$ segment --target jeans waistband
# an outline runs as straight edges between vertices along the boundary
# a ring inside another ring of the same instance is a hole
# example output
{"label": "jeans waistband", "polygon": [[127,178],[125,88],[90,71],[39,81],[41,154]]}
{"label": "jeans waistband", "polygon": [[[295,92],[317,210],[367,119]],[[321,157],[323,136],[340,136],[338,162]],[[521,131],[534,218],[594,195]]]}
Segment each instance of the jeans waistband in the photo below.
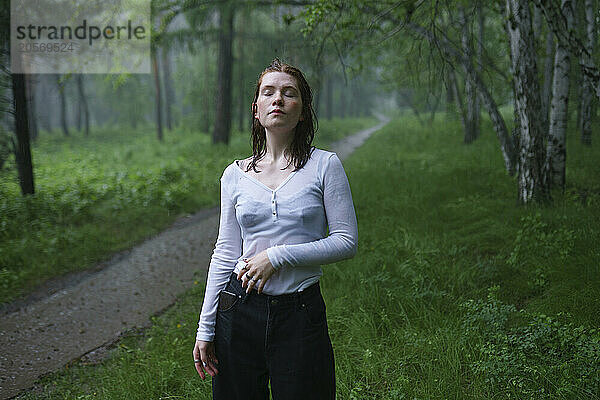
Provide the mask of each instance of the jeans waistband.
{"label": "jeans waistband", "polygon": [[270,301],[276,299],[280,303],[285,303],[289,302],[291,303],[320,294],[320,286],[318,281],[301,291],[277,295],[268,295],[263,293],[259,294],[254,288],[250,293],[247,294],[245,289],[241,287],[241,281],[237,281],[237,274],[233,271],[229,279],[235,287],[243,291],[243,303],[250,296],[260,299],[264,299],[264,301]]}

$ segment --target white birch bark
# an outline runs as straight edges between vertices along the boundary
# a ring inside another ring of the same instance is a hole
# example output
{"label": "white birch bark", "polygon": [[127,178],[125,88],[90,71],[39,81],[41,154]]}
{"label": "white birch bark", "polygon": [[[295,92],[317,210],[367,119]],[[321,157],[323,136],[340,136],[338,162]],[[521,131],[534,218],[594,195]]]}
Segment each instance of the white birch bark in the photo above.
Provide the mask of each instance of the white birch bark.
{"label": "white birch bark", "polygon": [[553,35],[551,30],[548,30],[546,40],[546,52],[544,69],[543,86],[541,98],[543,125],[544,131],[548,131],[549,127],[549,108],[552,96],[552,85],[553,79],[555,47]]}
{"label": "white birch bark", "polygon": [[[581,135],[581,142],[586,145],[591,145],[591,132],[593,113],[593,108],[594,94],[592,81],[590,77],[585,74],[583,78],[582,96],[581,100],[582,104],[581,109],[582,114]],[[585,0],[585,10],[586,32],[585,49],[589,54],[593,54],[595,46],[596,36],[596,27],[594,15],[594,4],[593,0]]]}
{"label": "white birch bark", "polygon": [[[556,48],[554,68],[552,99],[550,112],[548,137],[544,169],[545,179],[549,187],[557,186],[564,190],[565,180],[566,144],[565,143],[567,120],[569,93],[570,54],[565,45],[559,42]],[[561,4],[562,12],[566,19],[568,30],[573,26],[573,20],[574,12],[572,0],[562,0]]]}
{"label": "white birch bark", "polygon": [[596,97],[600,99],[600,71],[593,58],[592,54],[588,52],[582,42],[578,39],[573,30],[568,30],[565,25],[566,19],[562,13],[560,7],[556,4],[555,0],[532,0],[536,5],[541,8],[543,12],[548,25],[552,31],[556,39],[568,48],[570,52],[578,57],[583,74],[589,78],[592,84]]}
{"label": "white birch bark", "polygon": [[[510,7],[508,1],[504,8],[504,11],[507,15],[507,21],[505,25],[505,29],[509,39],[509,56],[510,62],[509,66],[510,74],[513,78],[512,80],[513,92],[513,105],[514,109],[513,114],[513,130],[512,134],[513,142],[515,145],[515,152],[518,153],[519,140],[521,127],[520,118],[520,112],[518,108],[520,104],[517,100],[517,91],[516,80],[518,53],[518,37],[519,33],[514,20],[510,18]],[[515,162],[517,175],[519,166],[518,162]]]}
{"label": "white birch bark", "polygon": [[520,202],[524,204],[534,201],[541,202],[546,200],[548,195],[542,173],[544,151],[540,113],[540,93],[538,80],[532,28],[532,19],[527,0],[507,0],[506,9],[508,16],[511,49],[515,71],[515,101],[520,123],[519,137],[518,170],[518,197]]}

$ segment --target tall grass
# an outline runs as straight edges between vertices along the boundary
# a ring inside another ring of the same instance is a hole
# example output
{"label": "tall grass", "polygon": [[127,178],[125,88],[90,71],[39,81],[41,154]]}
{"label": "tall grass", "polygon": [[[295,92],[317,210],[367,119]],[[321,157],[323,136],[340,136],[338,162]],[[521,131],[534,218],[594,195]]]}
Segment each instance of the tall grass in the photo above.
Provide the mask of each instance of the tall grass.
{"label": "tall grass", "polygon": [[[224,168],[235,158],[244,158],[251,154],[249,135],[234,131],[229,145],[213,145],[208,134],[176,130],[166,133],[164,143],[158,143],[153,131],[110,128],[102,130],[96,129],[89,138],[78,133],[68,138],[58,135],[42,135],[33,148],[36,195],[21,197],[15,168],[0,172],[0,303],[9,301],[26,293],[49,278],[69,272],[85,269],[165,228],[179,215],[193,212],[203,207],[218,206],[219,177]],[[322,120],[314,144],[321,146],[375,124],[375,118]]]}
{"label": "tall grass", "polygon": [[[600,399],[600,335],[596,329],[600,321],[600,224],[600,176],[598,169],[598,147],[585,148],[570,138],[566,195],[556,193],[553,207],[516,206],[516,182],[504,173],[497,140],[486,123],[483,136],[470,146],[462,145],[460,129],[456,122],[439,120],[433,127],[422,127],[410,117],[402,117],[375,134],[344,163],[350,182],[359,223],[359,250],[356,258],[324,267],[322,283],[336,362],[338,399]],[[210,399],[210,382],[198,379],[190,356],[204,287],[199,283],[162,316],[153,319],[153,326],[142,335],[125,338],[106,361],[98,366],[74,365],[67,370],[42,379],[39,390],[23,398],[58,399],[68,398],[133,399],[181,398]]]}

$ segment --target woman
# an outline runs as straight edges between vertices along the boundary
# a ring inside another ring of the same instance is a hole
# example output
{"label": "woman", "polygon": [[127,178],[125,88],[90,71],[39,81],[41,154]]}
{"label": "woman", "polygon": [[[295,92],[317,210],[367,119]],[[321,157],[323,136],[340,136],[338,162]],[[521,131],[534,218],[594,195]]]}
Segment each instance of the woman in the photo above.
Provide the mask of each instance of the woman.
{"label": "woman", "polygon": [[302,73],[296,68],[276,60],[260,74],[252,106],[253,120],[252,136],[253,156],[245,160],[236,160],[225,169],[221,178],[221,211],[219,233],[210,264],[204,300],[193,353],[197,371],[203,380],[206,373],[212,376],[213,400],[269,400],[268,383],[274,400],[314,399],[335,399],[335,378],[333,353],[326,320],[325,305],[319,287],[322,265],[353,257],[357,248],[357,223],[348,180],[337,154],[310,146],[314,137],[312,92]]}

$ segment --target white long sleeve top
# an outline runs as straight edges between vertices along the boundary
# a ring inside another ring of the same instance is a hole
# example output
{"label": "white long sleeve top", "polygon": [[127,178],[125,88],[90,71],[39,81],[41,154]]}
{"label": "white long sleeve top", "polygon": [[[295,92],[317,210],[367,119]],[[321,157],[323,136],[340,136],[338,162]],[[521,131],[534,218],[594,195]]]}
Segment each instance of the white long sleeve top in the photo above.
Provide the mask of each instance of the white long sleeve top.
{"label": "white long sleeve top", "polygon": [[271,296],[300,291],[319,280],[322,273],[321,265],[351,258],[356,254],[358,232],[357,221],[348,180],[341,162],[335,153],[315,148],[305,166],[286,177],[277,188],[273,190],[242,170],[237,159],[226,167],[220,179],[221,210],[218,236],[210,262],[204,300],[199,320],[196,340],[213,341],[219,292],[226,286],[232,272],[238,272],[245,264],[242,258],[250,258],[264,250],[276,271],[266,283],[262,292]]}

